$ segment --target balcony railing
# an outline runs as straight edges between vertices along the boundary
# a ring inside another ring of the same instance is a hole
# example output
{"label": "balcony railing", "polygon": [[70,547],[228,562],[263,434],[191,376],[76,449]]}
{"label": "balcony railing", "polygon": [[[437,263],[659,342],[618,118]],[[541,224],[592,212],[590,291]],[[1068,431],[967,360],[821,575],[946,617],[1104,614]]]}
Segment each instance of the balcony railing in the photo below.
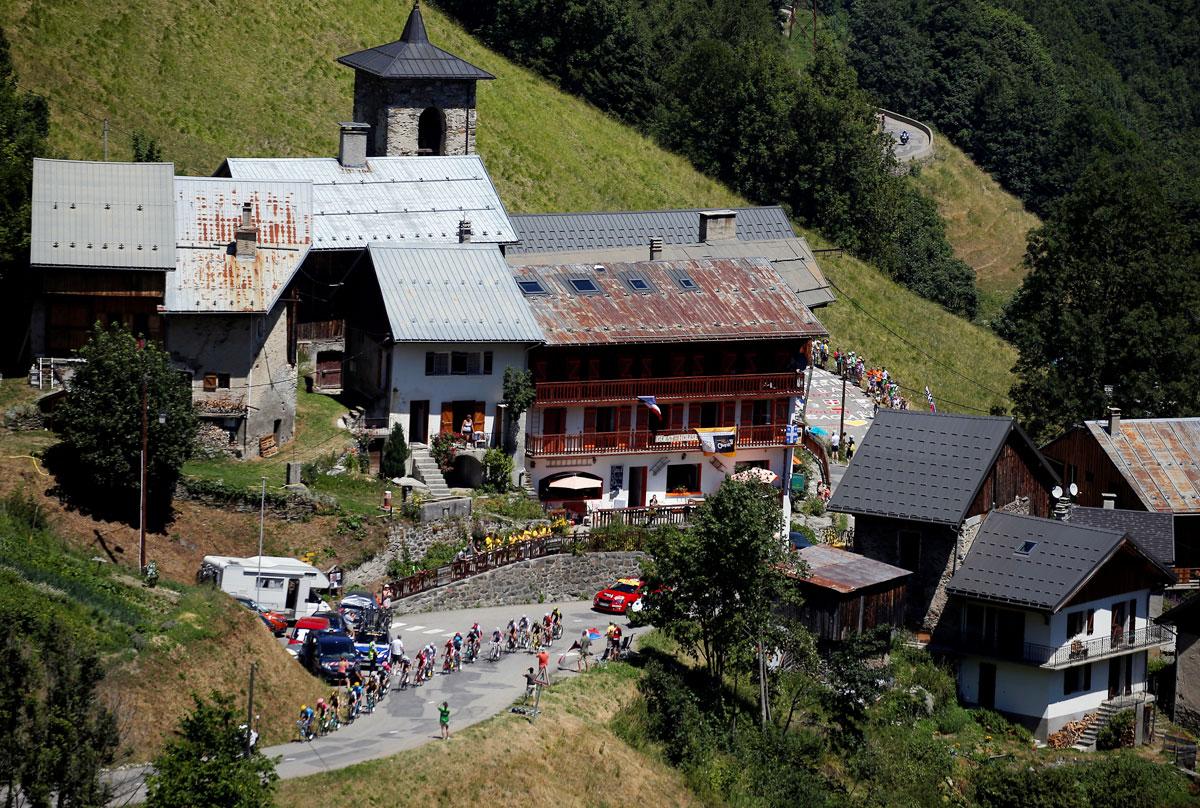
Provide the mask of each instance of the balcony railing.
{"label": "balcony railing", "polygon": [[941,650],[961,654],[976,654],[1025,663],[1049,669],[1065,668],[1161,645],[1174,637],[1173,631],[1167,626],[1152,625],[1133,631],[1119,631],[1111,635],[1089,640],[1074,640],[1061,646],[1051,646],[1034,643],[1001,642],[993,638],[971,633],[936,634],[932,644]]}
{"label": "balcony railing", "polygon": [[651,507],[634,507],[603,509],[593,510],[589,515],[592,528],[598,528],[618,524],[653,527],[668,525],[682,526],[687,524],[697,508],[697,504],[688,504],[684,505],[663,505]]}
{"label": "balcony railing", "polygon": [[[657,432],[641,431],[601,432],[565,435],[549,435],[527,434],[526,439],[526,454],[532,457],[558,455],[584,455],[684,451],[695,451],[700,449],[699,440],[693,430],[658,430]],[[762,425],[737,428],[736,448],[787,446],[784,425]]]}
{"label": "balcony railing", "polygon": [[658,401],[681,400],[715,400],[733,398],[767,398],[803,395],[803,376],[793,373],[678,377],[583,381],[545,382],[536,384],[536,406],[555,406],[615,402],[635,403],[638,396],[654,395]]}
{"label": "balcony railing", "polygon": [[1200,586],[1200,567],[1176,567],[1174,570],[1179,585],[1193,587]]}

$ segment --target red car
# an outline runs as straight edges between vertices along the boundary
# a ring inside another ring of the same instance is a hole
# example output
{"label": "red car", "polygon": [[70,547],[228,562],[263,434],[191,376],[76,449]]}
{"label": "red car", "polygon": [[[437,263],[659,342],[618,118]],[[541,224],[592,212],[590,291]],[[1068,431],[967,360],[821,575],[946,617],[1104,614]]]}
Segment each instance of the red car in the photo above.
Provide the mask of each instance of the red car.
{"label": "red car", "polygon": [[275,636],[283,636],[289,626],[286,616],[279,612],[265,609],[250,597],[236,596],[235,599],[245,607],[257,613],[264,623]]}
{"label": "red car", "polygon": [[601,591],[595,595],[592,607],[596,610],[619,614],[625,614],[629,608],[641,598],[644,583],[641,579],[627,578],[617,579],[614,585]]}

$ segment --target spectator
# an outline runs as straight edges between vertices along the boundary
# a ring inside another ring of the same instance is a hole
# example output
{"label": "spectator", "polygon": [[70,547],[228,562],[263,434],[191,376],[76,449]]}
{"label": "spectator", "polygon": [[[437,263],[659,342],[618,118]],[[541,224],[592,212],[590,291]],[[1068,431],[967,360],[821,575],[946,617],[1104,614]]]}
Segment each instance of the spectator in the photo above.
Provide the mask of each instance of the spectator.
{"label": "spectator", "polygon": [[448,740],[450,736],[450,711],[448,706],[448,702],[444,701],[438,709],[439,715],[439,722],[441,734],[441,739]]}

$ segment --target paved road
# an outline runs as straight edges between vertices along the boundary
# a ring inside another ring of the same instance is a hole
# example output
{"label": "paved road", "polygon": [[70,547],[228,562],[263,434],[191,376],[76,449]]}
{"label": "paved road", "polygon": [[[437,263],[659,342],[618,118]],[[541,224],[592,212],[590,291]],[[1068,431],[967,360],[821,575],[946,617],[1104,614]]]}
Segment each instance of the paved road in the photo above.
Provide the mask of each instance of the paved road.
{"label": "paved road", "polygon": [[[884,121],[884,128],[895,140],[894,154],[900,162],[906,162],[923,155],[929,144],[929,138],[922,130],[907,123],[885,116]],[[908,144],[900,145],[900,133],[906,130],[910,136]]]}
{"label": "paved road", "polygon": [[[810,425],[824,430],[831,435],[839,428],[842,410],[841,396],[842,390],[842,380],[835,374],[815,367],[805,417]],[[844,431],[853,438],[856,446],[861,444],[873,420],[874,405],[871,399],[856,385],[847,381],[846,390]],[[832,488],[836,489],[845,471],[845,466],[834,463],[830,468]]]}
{"label": "paved road", "polygon": [[[534,656],[523,653],[507,654],[497,663],[482,661],[464,667],[462,671],[447,675],[440,675],[418,688],[391,691],[371,716],[365,716],[329,735],[306,743],[295,742],[264,749],[268,756],[279,759],[278,774],[285,779],[338,769],[364,761],[390,756],[439,738],[437,707],[445,699],[451,708],[451,729],[453,733],[505,710],[523,693],[525,683],[523,675],[528,667],[537,665]],[[536,620],[557,605],[564,614],[564,636],[551,647],[551,682],[575,675],[574,671],[557,670],[556,661],[585,627],[604,629],[610,616],[591,611],[588,600],[407,615],[394,620],[393,627],[400,634],[409,653],[432,641],[439,649],[439,667],[442,645],[456,630],[464,633],[477,620],[489,639],[491,630],[525,614]],[[145,767],[114,773],[113,780],[124,794],[114,804],[126,804],[142,800],[140,785],[147,772]],[[593,643],[593,650],[602,651],[602,643]]]}

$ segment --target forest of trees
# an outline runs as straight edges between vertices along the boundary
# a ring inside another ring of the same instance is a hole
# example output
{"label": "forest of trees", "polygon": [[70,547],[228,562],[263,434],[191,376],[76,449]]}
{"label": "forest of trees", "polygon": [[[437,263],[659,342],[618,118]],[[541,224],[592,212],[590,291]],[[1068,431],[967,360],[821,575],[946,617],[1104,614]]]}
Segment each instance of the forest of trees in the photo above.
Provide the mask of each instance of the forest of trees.
{"label": "forest of trees", "polygon": [[979,303],[972,269],[953,255],[936,209],[897,168],[876,118],[872,99],[861,88],[843,47],[830,39],[803,72],[796,73],[779,30],[778,3],[762,0],[443,0],[442,5],[485,42],[633,125],[757,202],[786,204],[794,216],[853,253],[872,261],[894,279],[963,316],[974,317]]}

